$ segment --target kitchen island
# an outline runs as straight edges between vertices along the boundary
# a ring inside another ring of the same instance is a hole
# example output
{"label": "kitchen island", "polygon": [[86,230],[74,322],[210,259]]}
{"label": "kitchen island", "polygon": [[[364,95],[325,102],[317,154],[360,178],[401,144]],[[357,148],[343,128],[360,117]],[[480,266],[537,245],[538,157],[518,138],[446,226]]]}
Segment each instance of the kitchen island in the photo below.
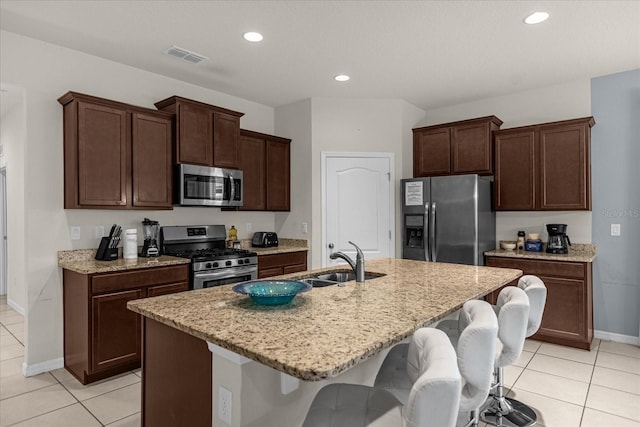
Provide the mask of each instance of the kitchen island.
{"label": "kitchen island", "polygon": [[[227,286],[180,293],[128,302],[128,308],[144,316],[143,387],[143,425],[296,426],[300,424],[316,390],[327,380],[365,382],[370,374],[358,375],[356,365],[366,365],[369,359],[408,337],[418,328],[428,325],[459,309],[465,301],[483,296],[520,276],[520,270],[393,259],[380,259],[367,262],[365,270],[385,275],[362,283],[346,282],[344,287],[334,286],[319,288],[297,296],[290,304],[278,307],[257,306],[245,296],[236,294]],[[219,377],[228,380],[221,385],[230,390],[235,397],[231,411],[231,423],[225,423],[218,418]],[[197,425],[186,418],[194,414],[194,394],[201,402],[214,401],[197,418]],[[284,278],[302,277],[338,269],[334,267],[279,277]],[[207,369],[207,349],[214,351],[211,368]],[[210,394],[194,393],[195,388],[206,391],[208,386]],[[170,347],[180,345],[184,351]],[[233,381],[233,372],[240,376]],[[168,384],[166,378],[175,379]],[[302,380],[298,385],[294,378]]]}

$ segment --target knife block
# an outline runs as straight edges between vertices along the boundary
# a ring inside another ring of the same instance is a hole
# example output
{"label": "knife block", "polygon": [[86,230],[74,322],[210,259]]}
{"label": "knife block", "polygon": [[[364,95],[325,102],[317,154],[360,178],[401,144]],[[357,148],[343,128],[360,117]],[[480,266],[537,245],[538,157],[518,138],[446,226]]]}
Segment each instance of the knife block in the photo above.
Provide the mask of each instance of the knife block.
{"label": "knife block", "polygon": [[97,251],[95,257],[96,260],[109,261],[118,260],[118,247],[112,248],[108,248],[111,240],[109,237],[102,237]]}

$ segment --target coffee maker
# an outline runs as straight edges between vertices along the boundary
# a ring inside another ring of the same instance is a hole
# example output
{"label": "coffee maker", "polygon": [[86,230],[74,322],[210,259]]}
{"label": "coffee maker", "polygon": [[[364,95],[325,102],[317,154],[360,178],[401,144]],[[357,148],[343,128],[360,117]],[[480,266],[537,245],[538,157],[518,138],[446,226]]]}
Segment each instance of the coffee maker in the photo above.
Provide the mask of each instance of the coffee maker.
{"label": "coffee maker", "polygon": [[140,257],[155,257],[159,256],[158,243],[158,239],[160,227],[158,221],[151,220],[145,217],[142,223],[144,241]]}
{"label": "coffee maker", "polygon": [[549,239],[547,244],[546,253],[563,254],[568,254],[568,246],[572,246],[569,238],[566,234],[567,224],[547,224],[546,227],[549,235]]}

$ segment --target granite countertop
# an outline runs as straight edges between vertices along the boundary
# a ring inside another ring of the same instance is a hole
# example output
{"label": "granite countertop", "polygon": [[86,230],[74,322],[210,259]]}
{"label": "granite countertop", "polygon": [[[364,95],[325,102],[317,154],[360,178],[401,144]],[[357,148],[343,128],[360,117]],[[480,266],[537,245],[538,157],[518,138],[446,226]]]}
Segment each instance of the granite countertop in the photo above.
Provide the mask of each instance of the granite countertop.
{"label": "granite countertop", "polygon": [[[523,273],[518,270],[386,258],[367,261],[366,271],[386,274],[386,276],[369,280],[365,283],[347,282],[344,287],[332,286],[317,288],[299,295],[289,305],[272,307],[255,305],[247,296],[234,293],[231,286],[223,286],[127,302],[128,308],[152,319],[301,379],[311,381],[333,377],[384,349],[408,337],[418,328],[432,323],[460,308],[465,301],[480,297],[519,277]],[[344,270],[343,268],[330,267],[309,272],[284,275],[278,278],[299,278],[320,272]]]}
{"label": "granite countertop", "polygon": [[269,255],[294,252],[309,251],[307,240],[299,239],[291,239],[279,238],[279,247],[274,247],[266,248],[252,247],[251,243],[251,239],[245,239],[241,240],[241,248],[250,250],[256,252],[258,256],[265,255]]}
{"label": "granite countertop", "polygon": [[58,251],[58,267],[82,274],[91,274],[113,272],[174,265],[185,264],[190,264],[190,259],[168,256],[163,256],[151,258],[145,258],[139,257],[135,259],[127,259],[119,258],[113,261],[99,261],[94,259],[96,249],[89,249],[85,250],[78,250]]}
{"label": "granite countertop", "polygon": [[510,258],[530,259],[554,261],[577,262],[593,262],[596,257],[596,249],[594,244],[578,244],[576,243],[569,247],[569,251],[568,254],[553,254],[544,252],[544,247],[542,252],[534,252],[518,250],[508,250],[498,249],[484,252],[485,256],[505,257]]}

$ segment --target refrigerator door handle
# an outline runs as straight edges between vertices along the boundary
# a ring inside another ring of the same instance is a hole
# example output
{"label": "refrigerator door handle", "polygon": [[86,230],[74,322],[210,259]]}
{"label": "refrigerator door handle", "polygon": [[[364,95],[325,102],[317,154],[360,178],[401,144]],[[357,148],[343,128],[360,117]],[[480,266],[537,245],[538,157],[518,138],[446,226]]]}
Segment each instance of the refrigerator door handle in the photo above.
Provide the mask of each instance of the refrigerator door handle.
{"label": "refrigerator door handle", "polygon": [[436,212],[436,202],[433,202],[431,212],[432,216],[432,220],[431,241],[432,245],[431,247],[432,261],[435,262],[437,261],[437,228],[436,217],[437,219]]}
{"label": "refrigerator door handle", "polygon": [[423,232],[423,246],[425,249],[425,255],[426,261],[431,261],[430,242],[429,243],[430,229],[430,203],[426,203],[425,205],[424,226],[425,232]]}

